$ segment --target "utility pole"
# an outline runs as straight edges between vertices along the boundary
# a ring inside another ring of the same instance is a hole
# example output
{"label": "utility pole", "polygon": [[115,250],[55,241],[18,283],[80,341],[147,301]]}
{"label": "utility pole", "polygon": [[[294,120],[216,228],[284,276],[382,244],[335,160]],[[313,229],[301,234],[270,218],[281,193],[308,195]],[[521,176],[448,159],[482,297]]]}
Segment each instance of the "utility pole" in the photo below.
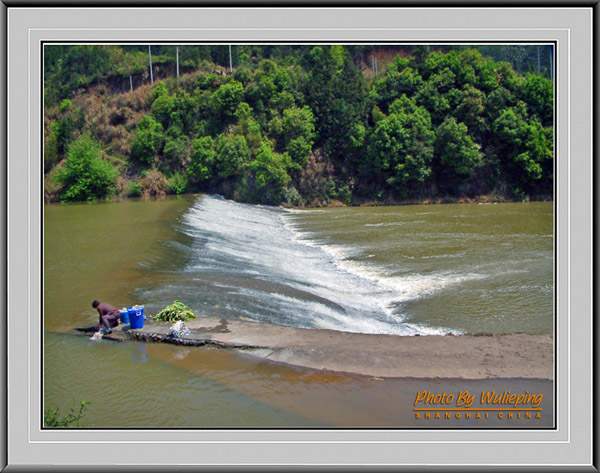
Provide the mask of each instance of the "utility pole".
{"label": "utility pole", "polygon": [[374,76],[375,74],[375,60],[373,52],[372,54],[372,69]]}
{"label": "utility pole", "polygon": [[229,45],[229,55],[230,69],[230,73],[232,73],[232,58],[231,45]]}
{"label": "utility pole", "polygon": [[377,76],[378,70],[378,61],[376,57],[375,62],[375,73]]}
{"label": "utility pole", "polygon": [[151,47],[149,44],[148,48],[149,52],[149,66],[150,74],[151,84],[153,84],[153,75],[152,66],[151,51]]}
{"label": "utility pole", "polygon": [[133,92],[132,80],[132,76],[131,75],[129,76],[130,80],[130,91]]}
{"label": "utility pole", "polygon": [[179,49],[177,46],[176,51],[176,55],[177,73],[177,78],[179,78]]}

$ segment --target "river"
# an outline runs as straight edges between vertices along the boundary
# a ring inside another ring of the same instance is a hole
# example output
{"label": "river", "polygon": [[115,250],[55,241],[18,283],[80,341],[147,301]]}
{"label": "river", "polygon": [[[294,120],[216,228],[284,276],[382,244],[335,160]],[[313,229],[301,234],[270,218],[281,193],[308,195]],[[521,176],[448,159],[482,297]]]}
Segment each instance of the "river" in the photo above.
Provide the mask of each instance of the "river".
{"label": "river", "polygon": [[[44,205],[44,406],[68,408],[81,399],[92,401],[83,425],[97,427],[184,427],[421,426],[397,402],[411,403],[423,380],[372,380],[359,376],[331,374],[273,364],[250,356],[214,349],[197,349],[138,343],[93,342],[67,334],[74,327],[97,322],[90,301],[97,299],[121,307],[139,303],[152,315],[177,298],[185,302],[198,314],[312,328],[327,328],[343,331],[405,335],[456,334],[552,333],[553,325],[553,204],[549,202],[346,208],[291,210],[234,203],[215,196],[187,196],[154,201],[130,200],[108,203],[57,205]],[[486,384],[544,391],[551,407],[552,384],[547,381],[491,381]],[[447,389],[460,389],[466,382],[451,379],[442,381]]]}

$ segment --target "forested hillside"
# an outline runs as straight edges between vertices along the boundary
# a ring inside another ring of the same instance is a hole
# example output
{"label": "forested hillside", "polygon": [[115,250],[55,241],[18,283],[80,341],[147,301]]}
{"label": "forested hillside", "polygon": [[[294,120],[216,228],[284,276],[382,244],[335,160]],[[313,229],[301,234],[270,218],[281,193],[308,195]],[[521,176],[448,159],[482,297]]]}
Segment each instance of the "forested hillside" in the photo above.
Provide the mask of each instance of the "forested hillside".
{"label": "forested hillside", "polygon": [[424,46],[238,46],[197,46],[152,46],[152,76],[150,72],[148,46],[44,46],[44,162],[46,199],[68,201],[187,192],[215,192],[243,202],[296,205],[356,204],[369,201],[389,203],[410,200],[474,198],[486,195],[498,199],[551,198],[553,189],[553,97],[551,48],[539,46],[428,47]]}

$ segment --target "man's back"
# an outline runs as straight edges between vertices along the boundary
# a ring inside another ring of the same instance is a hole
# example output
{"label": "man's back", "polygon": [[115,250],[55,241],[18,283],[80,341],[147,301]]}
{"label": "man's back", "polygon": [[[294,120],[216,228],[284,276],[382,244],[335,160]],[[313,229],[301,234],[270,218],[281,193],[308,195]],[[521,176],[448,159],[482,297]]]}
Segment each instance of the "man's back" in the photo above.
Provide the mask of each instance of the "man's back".
{"label": "man's back", "polygon": [[107,315],[119,315],[119,311],[114,307],[109,304],[105,303],[100,303],[97,307],[98,313],[99,311],[100,316]]}

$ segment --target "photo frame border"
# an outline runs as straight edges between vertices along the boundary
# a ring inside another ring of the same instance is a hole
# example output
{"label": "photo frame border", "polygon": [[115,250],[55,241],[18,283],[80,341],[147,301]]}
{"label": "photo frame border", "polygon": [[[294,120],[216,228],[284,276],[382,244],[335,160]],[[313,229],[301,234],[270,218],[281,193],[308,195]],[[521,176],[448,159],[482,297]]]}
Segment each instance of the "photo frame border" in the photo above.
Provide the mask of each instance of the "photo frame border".
{"label": "photo frame border", "polygon": [[[8,243],[6,247],[7,251],[8,271],[8,277],[6,280],[9,289],[12,281],[14,282],[22,280],[21,279],[24,275],[15,268],[14,263],[21,261],[22,262],[24,256],[26,255],[31,259],[31,252],[32,248],[30,246],[26,248],[26,251],[23,251],[23,247],[18,245],[14,244],[15,240],[14,237],[22,233],[16,230],[14,225],[10,224],[23,219],[15,218],[15,211],[16,207],[13,207],[14,199],[21,197],[18,192],[16,196],[13,194],[14,184],[12,190],[10,187],[12,186],[6,185],[7,193],[7,197],[6,201],[7,205],[7,223]],[[14,161],[13,156],[15,156],[15,152],[12,147],[16,140],[17,144],[16,149],[20,143],[22,147],[23,143],[24,143],[21,137],[14,139],[12,133],[12,129],[14,130],[16,126],[17,131],[22,132],[23,130],[23,125],[24,121],[20,120],[15,120],[13,115],[14,109],[9,102],[7,109],[7,120],[6,122],[10,132],[10,143],[7,142],[7,172],[10,172],[11,174],[7,173],[7,177],[10,177],[10,182],[12,183],[14,177],[18,177],[22,178],[22,176],[14,175],[13,173],[15,169],[22,171],[19,167],[19,165]],[[27,445],[34,445],[38,446],[45,445],[43,446],[54,445],[56,449],[56,447],[73,441],[74,440],[68,436],[69,432],[52,432],[57,434],[56,439],[49,442],[44,441],[40,443],[34,443],[39,441],[34,439],[31,436],[31,431],[28,429],[26,429],[28,434],[27,441]],[[584,309],[582,312],[584,315],[589,313],[590,317],[589,321],[591,325],[591,272],[589,272],[587,267],[584,263],[581,273],[581,279],[583,279],[583,288],[589,288],[589,292],[590,300],[585,302],[589,302],[589,312],[587,305],[583,304]],[[8,63],[10,66],[10,54],[15,50],[14,46],[9,48],[11,35],[14,33],[8,31],[11,27],[10,22],[13,11],[16,15],[18,10],[19,14],[23,13],[27,13],[24,15],[26,18],[28,13],[33,11],[36,9],[19,9],[17,10],[13,10],[8,12],[9,26],[7,29],[7,39],[6,43]],[[589,270],[591,270],[591,224],[589,228],[590,232],[586,232],[586,225],[581,222],[577,222],[577,230],[581,229],[585,231],[580,232],[580,237],[584,240],[589,237],[590,244],[586,249],[585,245],[583,248],[584,258],[589,254],[588,260],[590,263]],[[13,438],[13,443],[12,441],[13,449],[15,444],[14,440],[22,440],[23,429],[16,427],[11,424],[10,419],[8,419],[7,425],[6,440]],[[580,154],[584,157],[577,159],[578,164],[582,165],[582,169],[587,170],[591,167],[591,158],[589,163],[585,160],[587,155],[591,157],[591,128],[588,128],[589,132],[589,139],[588,143],[590,146],[590,153],[584,152]],[[13,356],[13,360],[15,359],[13,355],[19,351],[14,351],[14,343],[12,348],[11,346],[10,348],[9,343],[6,343],[6,359],[9,363],[8,367],[9,377],[9,382],[7,387],[7,391],[11,390],[11,384],[17,384],[10,382],[11,378],[10,370],[11,366],[10,359],[11,353]],[[318,454],[327,456],[327,453],[319,449],[322,445],[327,445],[321,440],[318,439],[315,441],[307,444],[310,445],[314,445],[316,448],[303,448],[306,450],[314,451],[313,455]],[[581,203],[589,202],[590,210],[589,214],[591,218],[591,193],[593,188],[591,180],[592,176],[591,169],[588,172],[587,176],[590,180],[589,185],[590,196],[586,199],[584,198],[577,197],[576,202],[583,202]],[[364,440],[358,440],[347,439],[343,440],[334,440],[333,444],[338,445],[344,444],[348,445],[352,445],[356,443],[361,444],[366,444]],[[7,317],[7,337],[13,338],[11,337],[15,333],[14,326],[14,321],[11,317]],[[372,441],[372,444],[381,445],[390,445],[390,443],[386,443],[385,438],[379,437]],[[270,443],[272,444],[275,440],[263,439],[261,441],[255,441],[251,440],[249,444],[250,445],[258,443]],[[15,452],[13,452],[13,455],[9,455],[9,459],[15,457],[20,459],[25,458],[31,459],[33,457],[31,455],[20,457],[22,456],[15,456]],[[7,297],[7,309],[6,313],[10,316],[11,303],[10,299],[11,298]],[[123,444],[132,443],[137,444],[141,441],[135,441],[129,442],[122,440],[118,440],[119,444]],[[35,450],[43,451],[47,454],[54,453],[46,450],[49,449],[43,448],[37,448],[36,446]],[[63,26],[64,31],[72,31],[77,28],[71,26],[67,27]],[[251,451],[244,452],[247,457],[245,458],[252,458],[253,456]],[[586,381],[589,381],[591,388],[592,373],[590,369],[590,379],[586,378]],[[371,466],[380,465],[378,466],[384,466],[381,461],[380,463],[376,463],[370,464]],[[386,452],[389,458],[393,459],[395,458],[393,454],[390,455],[390,452]],[[365,9],[363,10],[377,11],[380,16],[382,9],[377,10]],[[30,103],[27,112],[31,114],[32,108],[30,108],[33,104]],[[295,451],[290,457],[286,456],[286,458],[292,458],[298,455]],[[31,62],[27,63],[29,73],[31,71]],[[584,86],[578,90],[586,92],[588,91]],[[222,446],[218,442],[216,443],[211,442],[210,445],[217,446],[217,445]],[[27,222],[26,226],[31,232],[30,223],[32,222]],[[402,464],[400,463],[387,463],[388,466]],[[303,463],[292,462],[287,464],[299,465]],[[173,441],[179,445],[182,441],[174,439]],[[13,87],[11,87],[9,81],[9,89],[12,95]],[[22,92],[17,92],[17,97],[22,97]],[[10,404],[7,404],[7,409],[15,404],[11,402]],[[35,200],[29,195],[26,197],[31,201]],[[593,346],[593,342],[590,338],[590,350]],[[26,147],[31,145],[28,140],[25,143]],[[43,21],[52,21],[47,16]],[[591,24],[590,27],[590,31],[581,33],[588,33],[591,37]],[[589,91],[591,95],[591,79],[589,85]],[[233,443],[239,444],[240,440],[234,440]],[[25,264],[25,269],[27,270],[32,269]],[[558,192],[555,196],[555,200],[558,201]],[[31,275],[32,274],[28,274],[29,278],[26,279],[30,282]],[[355,465],[357,463],[350,463],[345,466]],[[412,466],[423,466],[420,464],[412,464]],[[289,11],[285,9],[281,9],[279,10],[269,10],[272,11],[279,11],[284,10]],[[572,306],[569,306],[567,310],[572,311]],[[440,449],[440,452],[443,456],[444,452],[443,449]],[[10,76],[10,71],[7,69],[7,76]],[[513,443],[517,445],[522,442],[517,441]],[[584,122],[583,133],[585,135],[585,124]],[[571,45],[571,38],[569,38],[569,48]],[[31,52],[31,49],[27,50],[28,56]],[[416,431],[417,437],[424,437],[417,434],[420,434]],[[426,440],[418,440],[418,442],[426,442]],[[230,453],[223,457],[231,457]],[[46,457],[39,457],[45,461],[46,461]],[[7,399],[10,399],[10,391],[8,394]],[[97,18],[93,21],[100,21],[102,20]],[[568,59],[570,62],[571,56],[569,53]],[[10,197],[13,197],[13,203],[11,203]],[[539,457],[541,459],[545,457],[541,454]],[[145,10],[146,11],[155,11],[155,9]],[[80,10],[74,9],[69,11],[80,11]],[[90,9],[83,9],[87,13]],[[592,332],[590,329],[589,333],[591,338]],[[574,144],[573,142],[569,141],[569,145]],[[583,172],[584,179],[586,175],[586,172]],[[22,118],[17,112],[16,116]],[[507,443],[512,444],[513,442],[504,441]],[[33,28],[28,28],[29,33]],[[580,291],[585,295],[585,290]],[[512,9],[513,11],[517,10],[523,10],[521,9]],[[215,448],[215,452],[219,450],[219,448]],[[68,9],[64,9],[63,12],[68,11]],[[575,9],[564,9],[571,11]],[[570,124],[570,119],[567,125],[568,127]],[[409,9],[412,10],[422,10],[420,9]],[[569,88],[569,95],[572,89]],[[27,44],[30,48],[29,40]],[[589,281],[585,279],[589,276]],[[15,433],[19,437],[15,438]],[[33,444],[31,442],[32,438],[34,440]],[[452,453],[452,449],[447,451]],[[28,165],[32,165],[31,164],[28,160]],[[31,178],[30,174],[26,177]],[[21,384],[17,387],[22,388]],[[9,442],[9,447],[10,449],[11,442]],[[590,45],[590,54],[591,52],[591,43]],[[569,102],[568,106],[570,107],[571,103]],[[584,210],[585,209],[586,205],[583,205]],[[572,224],[569,220],[569,226]],[[28,297],[28,302],[31,303],[31,302]],[[18,389],[16,390],[19,392],[22,390]],[[31,394],[31,391],[28,391],[28,394]],[[572,420],[569,416],[569,422]],[[570,437],[568,443],[570,446]],[[447,444],[447,441],[441,441]],[[282,463],[278,463],[278,465],[283,465]],[[212,466],[217,466],[217,464],[213,464]],[[10,251],[10,260],[9,257],[9,249]],[[26,259],[29,263],[31,260]],[[31,424],[26,427],[30,428]],[[351,11],[354,9],[350,9],[347,11]],[[432,14],[429,10],[428,14]],[[14,254],[12,250],[16,250]],[[567,283],[571,283],[570,279]],[[91,442],[88,444],[92,444],[95,442]],[[579,452],[579,456],[583,453]],[[19,462],[19,464],[27,464],[23,463]],[[584,463],[576,463],[582,465]],[[231,464],[228,466],[236,466]],[[298,22],[298,19],[293,20]],[[31,87],[28,91],[31,92]],[[590,420],[589,418],[591,427],[591,417]],[[391,445],[395,444],[392,441]],[[504,465],[496,465],[499,466],[506,466]],[[569,376],[572,374],[568,372]],[[159,440],[157,444],[161,443]],[[444,463],[439,463],[442,464],[449,465]],[[504,10],[510,10],[508,9],[501,9]],[[569,184],[570,180],[566,183]],[[567,195],[571,198],[570,194]],[[135,10],[141,10],[140,8]],[[400,10],[399,8],[394,10]],[[404,8],[403,11],[407,11]],[[260,10],[264,12],[266,10]],[[557,136],[556,139],[560,139]],[[38,144],[38,150],[39,148],[39,142]],[[32,148],[36,148],[33,145]],[[14,181],[18,183],[18,180]],[[570,208],[566,209],[570,211]],[[589,253],[586,251],[589,249]],[[583,316],[577,316],[580,318]],[[454,429],[453,432],[457,432]],[[440,433],[444,433],[441,430]],[[433,437],[437,437],[434,434]],[[481,463],[477,464],[481,466]],[[30,127],[30,123],[28,120],[29,125]],[[259,463],[262,464],[267,464],[265,463]],[[569,155],[569,160],[571,157]],[[571,176],[569,174],[569,179]],[[11,214],[11,209],[13,211]],[[571,215],[569,211],[569,216]],[[28,38],[31,39],[31,36]],[[571,234],[568,235],[571,237]],[[102,442],[102,439],[99,440]],[[7,451],[10,453],[10,450]],[[338,11],[341,9],[337,9]],[[23,32],[19,30],[21,33]],[[581,163],[578,161],[582,161]],[[27,242],[27,238],[25,241]],[[22,269],[22,267],[18,269]],[[557,275],[557,277],[561,275]],[[28,382],[30,381],[28,378]],[[331,460],[329,463],[331,464]],[[248,463],[244,463],[247,465]],[[46,29],[43,30],[47,31]],[[35,251],[34,256],[35,258]],[[590,394],[591,396],[591,389]],[[591,434],[590,439],[591,441]],[[591,98],[590,101],[591,104]],[[591,112],[591,106],[590,109]],[[570,257],[569,260],[570,263]]]}

